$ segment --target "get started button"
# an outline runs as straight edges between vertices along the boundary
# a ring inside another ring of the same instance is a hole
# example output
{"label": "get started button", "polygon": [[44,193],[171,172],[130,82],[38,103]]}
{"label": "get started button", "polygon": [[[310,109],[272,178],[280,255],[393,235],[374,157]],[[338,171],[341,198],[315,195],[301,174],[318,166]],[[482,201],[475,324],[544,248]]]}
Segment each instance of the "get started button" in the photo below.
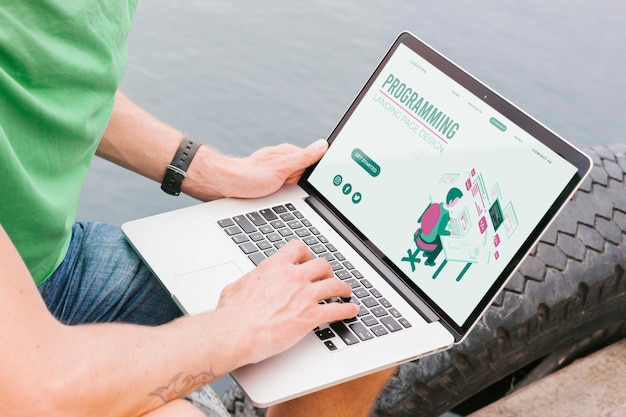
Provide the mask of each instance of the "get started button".
{"label": "get started button", "polygon": [[361,150],[359,148],[355,148],[352,152],[352,159],[359,165],[367,172],[374,177],[378,176],[380,172],[380,166],[375,162],[366,154]]}

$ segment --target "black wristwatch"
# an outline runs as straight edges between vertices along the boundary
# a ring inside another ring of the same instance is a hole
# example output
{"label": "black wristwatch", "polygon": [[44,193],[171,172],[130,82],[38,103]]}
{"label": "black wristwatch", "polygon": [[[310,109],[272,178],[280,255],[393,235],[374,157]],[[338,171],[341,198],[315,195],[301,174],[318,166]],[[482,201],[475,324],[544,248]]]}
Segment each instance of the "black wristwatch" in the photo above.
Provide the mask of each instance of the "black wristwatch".
{"label": "black wristwatch", "polygon": [[201,143],[196,142],[184,137],[171,163],[166,168],[164,178],[161,185],[161,189],[168,194],[175,196],[179,195],[181,191],[181,185],[187,174],[186,172]]}

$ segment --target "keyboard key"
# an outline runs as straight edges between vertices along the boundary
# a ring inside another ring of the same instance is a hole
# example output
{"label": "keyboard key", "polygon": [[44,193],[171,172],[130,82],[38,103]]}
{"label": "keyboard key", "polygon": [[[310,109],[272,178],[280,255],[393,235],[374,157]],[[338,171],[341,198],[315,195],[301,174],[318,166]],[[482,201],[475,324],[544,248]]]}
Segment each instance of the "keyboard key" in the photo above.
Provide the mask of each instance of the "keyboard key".
{"label": "keyboard key", "polygon": [[269,222],[278,218],[274,212],[270,209],[263,209],[258,212]]}
{"label": "keyboard key", "polygon": [[293,230],[298,229],[303,227],[303,226],[301,222],[297,220],[292,220],[294,221],[290,221],[286,224]]}
{"label": "keyboard key", "polygon": [[379,325],[372,327],[370,330],[377,336],[381,336],[385,335],[389,333],[385,327],[381,325]]}
{"label": "keyboard key", "polygon": [[249,255],[248,256],[249,259],[253,262],[255,266],[258,266],[262,261],[266,259],[266,257],[263,253],[259,252],[257,252]]}
{"label": "keyboard key", "polygon": [[320,254],[316,256],[319,258],[326,259],[328,262],[336,260],[335,259],[335,257],[329,253],[327,252],[323,252],[325,253],[320,253]]}
{"label": "keyboard key", "polygon": [[371,315],[367,315],[367,316],[361,318],[361,319],[366,326],[370,327],[379,323],[377,319],[375,317]]}
{"label": "keyboard key", "polygon": [[226,233],[230,236],[231,236],[242,233],[242,230],[237,226],[234,226],[224,229]]}
{"label": "keyboard key", "polygon": [[405,318],[404,319],[403,317],[398,319],[399,322],[403,327],[408,328],[412,327],[411,323]]}
{"label": "keyboard key", "polygon": [[334,272],[335,271],[339,270],[343,268],[339,262],[335,261],[332,261],[329,263],[330,265]]}
{"label": "keyboard key", "polygon": [[249,240],[248,236],[244,234],[237,234],[232,237],[232,240],[237,244],[239,244],[245,242]]}
{"label": "keyboard key", "polygon": [[402,329],[402,327],[394,318],[390,316],[387,316],[380,319],[380,321],[384,324],[386,328],[392,332],[398,331]]}
{"label": "keyboard key", "polygon": [[339,279],[344,280],[350,278],[351,278],[351,276],[349,272],[344,269],[342,269],[335,272],[335,273]]}
{"label": "keyboard key", "polygon": [[366,288],[370,289],[374,287],[373,286],[367,279],[363,279],[359,282],[361,282],[361,286],[362,285]]}
{"label": "keyboard key", "polygon": [[257,242],[258,242],[265,239],[264,235],[262,233],[258,232],[255,232],[249,235],[249,236],[252,241]]}
{"label": "keyboard key", "polygon": [[[366,307],[371,308],[379,305],[379,303],[375,298],[371,297],[368,297],[362,300]],[[347,280],[346,282],[348,282]]]}
{"label": "keyboard key", "polygon": [[336,345],[331,341],[333,340],[328,340],[324,341],[325,346],[331,351],[333,351],[337,350],[337,349]]}
{"label": "keyboard key", "polygon": [[[361,285],[358,280],[351,278],[353,279],[346,280],[345,282],[353,289],[360,287]],[[379,303],[374,304],[375,305]]]}
{"label": "keyboard key", "polygon": [[348,345],[359,343],[359,338],[355,334],[351,332],[345,324],[341,322],[335,322],[330,324],[331,329]]}
{"label": "keyboard key", "polygon": [[269,223],[276,229],[278,229],[286,227],[285,223],[282,220],[278,219],[271,222]]}
{"label": "keyboard key", "polygon": [[268,234],[274,232],[274,230],[271,226],[267,225],[264,225],[259,228],[260,232],[264,234]]}
{"label": "keyboard key", "polygon": [[380,298],[379,300],[380,304],[384,306],[386,308],[391,308],[392,306],[392,304],[385,298]]}
{"label": "keyboard key", "polygon": [[363,341],[371,339],[374,337],[362,323],[358,322],[354,323],[349,325],[349,326],[352,331]]}
{"label": "keyboard key", "polygon": [[359,298],[364,298],[370,295],[368,290],[362,287],[358,288],[355,288],[353,291],[354,295],[358,297]]}
{"label": "keyboard key", "polygon": [[272,210],[277,214],[280,214],[285,213],[288,211],[287,208],[281,205],[273,207],[272,206]]}
{"label": "keyboard key", "polygon": [[272,247],[271,243],[265,240],[258,242],[257,245],[258,246],[260,250],[264,250],[268,249]]}
{"label": "keyboard key", "polygon": [[294,232],[301,238],[303,238],[307,236],[310,236],[311,234],[308,229],[304,228],[300,228],[302,229],[298,229]]}
{"label": "keyboard key", "polygon": [[312,236],[311,236],[304,239],[303,240],[306,245],[311,246],[315,244],[319,243],[319,242],[316,237]]}
{"label": "keyboard key", "polygon": [[256,227],[252,224],[248,218],[242,215],[237,215],[239,216],[234,216],[233,219],[245,233],[251,233],[257,231]]}
{"label": "keyboard key", "polygon": [[359,313],[357,315],[359,318],[370,314],[369,310],[365,307],[361,305]]}
{"label": "keyboard key", "polygon": [[294,234],[293,231],[288,228],[281,228],[283,229],[279,229],[278,231],[283,237],[292,235]]}
{"label": "keyboard key", "polygon": [[219,220],[218,223],[222,228],[224,228],[232,226],[235,224],[233,220],[231,218],[227,218],[225,219]]}
{"label": "keyboard key", "polygon": [[294,220],[295,220],[295,216],[293,214],[289,213],[284,213],[286,214],[281,214],[279,217],[284,221],[288,222]]}
{"label": "keyboard key", "polygon": [[248,254],[259,251],[258,247],[252,242],[248,242],[239,245],[240,249],[246,254]]}
{"label": "keyboard key", "polygon": [[251,212],[246,215],[254,225],[259,226],[263,225],[267,223],[265,219],[257,212]]}
{"label": "keyboard key", "polygon": [[324,252],[326,252],[326,248],[323,245],[319,244],[318,245],[314,245],[309,248],[315,253],[318,254]]}
{"label": "keyboard key", "polygon": [[388,315],[388,313],[386,309],[384,307],[380,306],[375,306],[370,309],[371,313],[380,318],[381,317]]}
{"label": "keyboard key", "polygon": [[335,335],[330,328],[326,328],[322,329],[319,329],[315,331],[315,333],[321,341],[322,340],[326,340],[335,337]]}

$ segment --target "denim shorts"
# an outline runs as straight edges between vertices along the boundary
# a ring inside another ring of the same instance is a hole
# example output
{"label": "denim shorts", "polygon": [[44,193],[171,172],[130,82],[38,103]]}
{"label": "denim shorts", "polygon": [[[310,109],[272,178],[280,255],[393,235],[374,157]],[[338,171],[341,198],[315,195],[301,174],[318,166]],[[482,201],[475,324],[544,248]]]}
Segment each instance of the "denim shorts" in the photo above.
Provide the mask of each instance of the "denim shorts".
{"label": "denim shorts", "polygon": [[149,325],[159,325],[170,321],[180,316],[181,312],[166,291],[126,241],[119,227],[100,223],[78,223],[73,226],[71,243],[63,262],[51,276],[39,286],[39,290],[50,311],[63,323],[72,324],[103,322],[122,322]]}
{"label": "denim shorts", "polygon": [[[166,291],[126,241],[119,227],[100,223],[82,223],[78,222],[73,225],[71,242],[67,253],[62,263],[52,275],[39,286],[39,291],[49,309],[61,322],[72,325],[85,323],[108,322],[121,322],[145,325],[158,325],[166,323],[182,315],[180,310]],[[226,409],[208,385],[185,398],[208,417],[230,417]]]}

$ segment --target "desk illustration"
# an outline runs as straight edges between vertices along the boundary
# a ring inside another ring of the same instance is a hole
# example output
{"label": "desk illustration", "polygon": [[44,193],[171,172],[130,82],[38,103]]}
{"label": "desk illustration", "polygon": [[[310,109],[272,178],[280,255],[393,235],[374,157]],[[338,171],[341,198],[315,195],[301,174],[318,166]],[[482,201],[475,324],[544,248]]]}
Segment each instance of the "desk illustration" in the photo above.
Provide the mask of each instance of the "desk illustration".
{"label": "desk illustration", "polygon": [[441,239],[443,249],[444,259],[436,270],[431,279],[436,279],[448,262],[460,262],[466,264],[456,278],[457,282],[461,280],[472,264],[479,262],[479,256],[481,252],[480,248],[474,245],[465,243],[459,238],[449,237],[445,237]]}

